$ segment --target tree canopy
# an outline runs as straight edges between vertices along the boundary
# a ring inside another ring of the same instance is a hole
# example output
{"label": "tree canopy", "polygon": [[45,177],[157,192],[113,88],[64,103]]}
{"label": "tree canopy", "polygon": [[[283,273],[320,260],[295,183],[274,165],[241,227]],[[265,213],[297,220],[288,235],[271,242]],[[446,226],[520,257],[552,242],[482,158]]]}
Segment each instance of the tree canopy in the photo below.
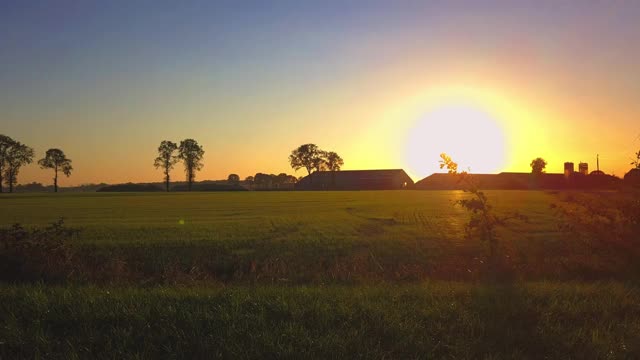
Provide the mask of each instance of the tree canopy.
{"label": "tree canopy", "polygon": [[540,174],[544,173],[547,163],[543,158],[539,157],[531,161],[530,165],[532,169],[532,173],[535,174]]}
{"label": "tree canopy", "polygon": [[178,156],[174,154],[178,148],[178,145],[171,141],[163,140],[157,150],[158,154],[154,162],[154,167],[163,169],[166,190],[168,193],[170,184],[170,172],[174,166],[179,160]]}
{"label": "tree canopy", "polygon": [[178,157],[184,162],[186,177],[188,184],[188,190],[190,191],[196,176],[196,172],[201,170],[204,165],[202,161],[205,152],[202,147],[198,144],[196,140],[190,139],[181,140],[179,147],[179,153]]}
{"label": "tree canopy", "polygon": [[629,164],[632,165],[634,169],[640,169],[640,150],[636,153],[635,154],[636,158]]}
{"label": "tree canopy", "polygon": [[343,159],[335,152],[331,151],[324,151],[314,144],[304,144],[293,150],[289,156],[289,161],[292,168],[296,171],[304,167],[307,171],[308,175],[315,171],[324,171],[322,170],[336,171],[340,170],[344,163]]}
{"label": "tree canopy", "polygon": [[310,144],[304,144],[293,150],[289,156],[289,161],[292,168],[297,171],[302,168],[306,169],[308,174],[311,174],[312,171],[317,171],[321,168],[323,161],[322,156],[322,152],[317,145],[309,143]]}
{"label": "tree canopy", "polygon": [[0,193],[3,192],[4,175],[6,170],[7,162],[7,153],[9,149],[15,142],[13,139],[6,135],[0,134]]}
{"label": "tree canopy", "polygon": [[229,174],[227,180],[228,183],[236,185],[239,184],[240,180],[240,176],[236,174]]}
{"label": "tree canopy", "polygon": [[4,167],[5,166],[3,178],[8,187],[10,192],[13,192],[13,188],[17,183],[17,177],[22,166],[29,164],[33,161],[34,154],[34,150],[30,147],[15,140],[6,150]]}
{"label": "tree canopy", "polygon": [[329,152],[324,152],[323,155],[324,160],[327,170],[332,171],[339,171],[344,164],[343,160],[337,153],[332,151],[327,151]]}
{"label": "tree canopy", "polygon": [[57,192],[58,188],[58,172],[61,171],[65,176],[69,177],[73,169],[71,164],[71,160],[67,158],[63,151],[59,149],[54,148],[46,151],[45,157],[39,160],[38,163],[41,168],[45,169],[49,168],[54,170],[54,192]]}

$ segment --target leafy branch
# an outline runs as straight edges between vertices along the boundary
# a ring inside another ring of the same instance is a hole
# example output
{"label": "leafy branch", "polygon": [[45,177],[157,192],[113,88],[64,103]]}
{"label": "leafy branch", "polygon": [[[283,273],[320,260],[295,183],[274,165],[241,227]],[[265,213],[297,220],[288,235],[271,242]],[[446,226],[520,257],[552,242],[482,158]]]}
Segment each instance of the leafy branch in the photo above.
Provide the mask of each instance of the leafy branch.
{"label": "leafy branch", "polygon": [[442,169],[446,168],[449,174],[457,177],[459,183],[463,184],[463,191],[472,195],[472,197],[467,199],[462,199],[455,201],[456,205],[460,206],[470,213],[470,218],[465,227],[465,232],[468,238],[480,240],[487,250],[487,255],[492,272],[499,261],[499,236],[497,232],[499,228],[507,226],[509,221],[513,220],[528,221],[527,217],[517,212],[501,216],[496,214],[485,193],[480,188],[478,181],[471,174],[466,171],[458,171],[458,164],[451,159],[452,158],[443,152],[440,156],[439,166]]}

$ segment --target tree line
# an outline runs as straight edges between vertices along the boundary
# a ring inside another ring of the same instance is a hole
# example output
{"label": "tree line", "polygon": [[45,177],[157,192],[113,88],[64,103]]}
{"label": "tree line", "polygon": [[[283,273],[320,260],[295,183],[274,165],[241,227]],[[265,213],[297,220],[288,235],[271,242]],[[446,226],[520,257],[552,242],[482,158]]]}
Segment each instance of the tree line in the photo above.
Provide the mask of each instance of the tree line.
{"label": "tree line", "polygon": [[[35,155],[34,149],[5,135],[0,134],[0,193],[4,192],[3,185],[7,186],[10,193],[14,191],[14,187],[17,183],[19,173],[22,167],[32,163]],[[62,150],[56,148],[52,148],[46,151],[45,156],[36,163],[43,169],[52,169],[54,172],[53,184],[55,193],[58,191],[58,178],[60,172],[69,178],[73,169],[71,159],[67,158]]]}
{"label": "tree line", "polygon": [[[205,152],[202,146],[194,139],[185,139],[178,143],[168,140],[162,140],[157,150],[157,156],[154,161],[155,168],[163,170],[163,181],[167,192],[170,188],[171,172],[179,162],[183,162],[188,191],[190,191],[198,173],[204,166],[203,160]],[[11,193],[17,184],[19,173],[22,167],[32,163],[36,154],[33,148],[8,136],[0,134],[0,193],[4,191],[4,184]],[[345,162],[336,152],[322,150],[317,145],[309,143],[301,145],[292,151],[289,157],[289,163],[294,170],[305,169],[309,175],[315,171],[339,171]],[[37,161],[38,165],[43,169],[51,169],[54,173],[53,182],[54,192],[58,192],[58,182],[60,174],[69,177],[73,171],[72,160],[68,158],[62,150],[55,148],[51,148],[45,152],[45,156]],[[295,183],[298,179],[294,176],[283,173],[277,175],[258,172],[253,176],[247,176],[243,182],[261,187],[279,187],[285,184]],[[229,174],[228,182],[234,184],[240,184],[240,177],[236,174]]]}
{"label": "tree line", "polygon": [[[158,147],[154,165],[156,169],[161,169],[164,175],[165,191],[170,191],[171,172],[177,163],[183,162],[189,192],[190,191],[197,172],[203,168],[204,148],[192,139],[185,139],[178,144],[169,140],[163,140]],[[339,171],[345,162],[336,152],[322,150],[317,145],[309,143],[300,146],[292,151],[289,157],[289,162],[292,168],[296,171],[304,167],[309,175],[315,171]],[[296,183],[297,177],[283,173],[277,175],[273,174],[258,173],[253,176],[245,177],[244,183],[265,187],[278,186],[285,184]],[[241,182],[238,174],[230,174],[226,180],[231,184],[237,185]]]}

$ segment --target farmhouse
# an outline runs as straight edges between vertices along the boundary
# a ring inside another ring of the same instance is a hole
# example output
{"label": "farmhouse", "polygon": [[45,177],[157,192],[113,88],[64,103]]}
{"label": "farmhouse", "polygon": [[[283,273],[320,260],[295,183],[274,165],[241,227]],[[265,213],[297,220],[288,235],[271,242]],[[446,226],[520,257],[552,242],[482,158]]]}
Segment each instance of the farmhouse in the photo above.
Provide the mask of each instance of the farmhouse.
{"label": "farmhouse", "polygon": [[315,172],[310,175],[305,177],[296,183],[295,190],[384,190],[405,189],[413,186],[413,180],[401,169],[390,169],[388,170],[363,170],[323,171]]}

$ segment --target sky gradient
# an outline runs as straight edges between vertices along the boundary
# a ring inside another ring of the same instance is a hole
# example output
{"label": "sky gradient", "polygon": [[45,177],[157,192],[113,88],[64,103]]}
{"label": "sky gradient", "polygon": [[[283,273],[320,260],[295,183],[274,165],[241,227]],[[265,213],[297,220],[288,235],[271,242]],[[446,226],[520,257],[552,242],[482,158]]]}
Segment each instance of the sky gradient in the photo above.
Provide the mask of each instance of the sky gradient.
{"label": "sky gradient", "polygon": [[[230,172],[245,177],[259,172],[294,173],[286,159],[292,148],[309,141],[339,153],[345,160],[344,169],[405,168],[416,181],[437,169],[438,153],[447,152],[472,171],[530,171],[529,162],[538,155],[549,161],[547,172],[562,172],[563,161],[586,161],[593,170],[598,152],[602,170],[621,176],[630,168],[631,155],[640,148],[640,1],[386,1],[343,1],[339,2],[257,1],[2,1],[0,11],[0,131],[35,148],[38,159],[51,147],[61,148],[72,159],[75,170],[71,178],[60,180],[62,186],[86,183],[162,181],[162,173],[152,167],[159,141],[195,138],[205,148],[205,165],[197,180],[225,178]],[[52,174],[33,164],[22,169],[18,181],[51,183]],[[469,116],[454,122],[435,114],[463,113],[456,109],[469,109]],[[173,172],[174,180],[184,177],[179,165]],[[500,161],[482,161],[495,155]],[[500,133],[505,143],[496,145]]]}

